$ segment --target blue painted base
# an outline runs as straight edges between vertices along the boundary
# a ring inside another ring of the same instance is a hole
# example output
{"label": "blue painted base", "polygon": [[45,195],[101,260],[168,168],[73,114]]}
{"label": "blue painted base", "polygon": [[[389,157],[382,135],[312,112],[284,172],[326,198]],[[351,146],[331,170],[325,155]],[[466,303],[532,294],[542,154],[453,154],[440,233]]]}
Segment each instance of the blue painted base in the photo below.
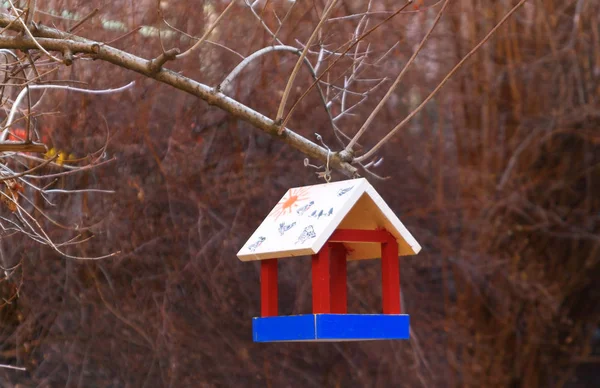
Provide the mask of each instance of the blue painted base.
{"label": "blue painted base", "polygon": [[342,341],[409,339],[409,315],[361,314],[308,314],[306,315],[263,317],[253,318],[253,336],[254,342],[309,341],[313,342]]}

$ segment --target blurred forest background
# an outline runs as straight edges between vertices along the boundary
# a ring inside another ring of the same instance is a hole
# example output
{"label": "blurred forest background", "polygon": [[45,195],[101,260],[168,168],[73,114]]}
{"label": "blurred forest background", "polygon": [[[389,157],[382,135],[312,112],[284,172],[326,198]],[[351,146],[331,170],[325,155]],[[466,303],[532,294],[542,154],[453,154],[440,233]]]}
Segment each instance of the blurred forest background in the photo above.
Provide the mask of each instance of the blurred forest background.
{"label": "blurred forest background", "polygon": [[[401,259],[402,302],[411,317],[411,341],[308,344],[253,344],[250,319],[260,314],[258,263],[240,263],[235,253],[288,188],[319,183],[314,170],[303,165],[304,155],[223,111],[181,91],[101,61],[78,62],[57,72],[56,78],[87,82],[90,88],[118,87],[135,79],[135,86],[120,94],[97,96],[51,90],[41,110],[55,113],[37,118],[35,124],[53,147],[81,157],[101,147],[108,131],[111,138],[105,154],[118,160],[83,174],[61,178],[63,186],[113,188],[115,195],[91,193],[63,197],[51,212],[64,223],[93,225],[94,239],[73,249],[81,255],[121,254],[98,262],[67,259],[19,234],[0,238],[4,266],[20,265],[0,285],[0,363],[24,367],[26,371],[0,369],[1,387],[296,387],[387,387],[591,387],[600,385],[600,84],[600,2],[591,0],[529,0],[503,25],[411,123],[382,147],[383,162],[375,171],[389,180],[369,179],[423,247],[420,255]],[[195,41],[165,25],[161,19],[193,36],[201,36],[209,22],[229,3],[225,1],[107,1],[59,0],[38,2],[42,24],[65,29],[96,7],[100,10],[77,34],[105,43],[141,27],[113,45],[145,58],[157,57],[162,46],[187,48]],[[360,143],[367,150],[418,105],[460,59],[515,5],[516,1],[452,0],[424,49]],[[243,1],[238,2],[197,52],[165,66],[210,86],[220,82],[244,57],[273,42]],[[392,49],[387,56],[361,74],[362,78],[395,78],[437,15],[442,2],[426,0],[409,7],[366,38],[375,59]],[[297,56],[275,52],[258,59],[237,78],[230,96],[272,118]],[[280,263],[281,313],[311,311],[309,259]],[[374,313],[380,305],[379,266],[374,260],[349,265],[349,312]],[[314,89],[298,106],[288,126],[313,141],[316,131],[333,150],[337,147],[331,124]],[[325,1],[297,2],[277,36],[283,41],[301,48],[318,22]],[[347,0],[339,3],[323,30],[323,39],[334,48],[351,37],[358,20],[341,16],[364,13],[367,1]],[[355,133],[390,85],[389,81],[336,124],[348,134]],[[283,17],[293,1],[260,1],[266,15]],[[301,71],[295,84],[293,100],[313,82],[308,73]],[[373,0],[373,12],[396,10],[399,1]],[[387,15],[370,15],[371,26]],[[342,60],[334,72],[344,75]]]}

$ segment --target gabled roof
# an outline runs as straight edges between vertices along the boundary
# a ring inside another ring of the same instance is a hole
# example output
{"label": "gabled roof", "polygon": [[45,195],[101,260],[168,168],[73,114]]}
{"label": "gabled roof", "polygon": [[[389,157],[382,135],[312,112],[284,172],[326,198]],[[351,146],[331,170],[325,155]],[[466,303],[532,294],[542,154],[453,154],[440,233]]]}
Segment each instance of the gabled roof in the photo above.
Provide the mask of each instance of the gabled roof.
{"label": "gabled roof", "polygon": [[[416,255],[422,248],[367,180],[362,178],[289,189],[236,255],[240,260],[247,261],[310,255],[316,254],[322,247],[336,229],[375,229],[384,228],[395,237],[399,245],[399,255]],[[380,245],[372,243],[344,243],[348,252],[348,260],[380,258]]]}

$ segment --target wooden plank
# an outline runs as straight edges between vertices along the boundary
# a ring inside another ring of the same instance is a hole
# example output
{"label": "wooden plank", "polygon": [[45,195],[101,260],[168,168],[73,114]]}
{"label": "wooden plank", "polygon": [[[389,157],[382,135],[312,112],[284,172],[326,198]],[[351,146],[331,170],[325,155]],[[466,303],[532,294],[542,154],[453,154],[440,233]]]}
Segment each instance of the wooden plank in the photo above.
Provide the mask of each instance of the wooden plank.
{"label": "wooden plank", "polygon": [[304,315],[253,318],[253,342],[316,342],[376,340],[401,340],[410,338],[410,317],[406,315],[364,314],[308,314]]}
{"label": "wooden plank", "polygon": [[346,249],[342,243],[330,243],[331,267],[330,266],[331,307],[331,313],[346,314],[347,312],[347,270]]}
{"label": "wooden plank", "polygon": [[[354,205],[336,229],[361,229],[365,230],[384,229],[391,233],[399,243],[399,255],[414,255],[420,248],[414,239],[393,213],[385,212],[381,210],[384,208],[390,209],[370,186],[366,191]],[[348,261],[368,259],[375,259],[380,257],[380,246],[377,244],[365,244],[361,242],[348,242],[345,245],[349,252]],[[402,234],[401,229],[407,233]],[[377,203],[373,197],[377,199]]]}
{"label": "wooden plank", "polygon": [[331,313],[331,294],[330,271],[330,263],[329,246],[327,243],[317,254],[312,256],[312,289],[313,309],[313,313]]}
{"label": "wooden plank", "polygon": [[400,290],[398,245],[395,241],[391,242],[383,243],[381,247],[382,254],[381,263],[382,285],[383,314],[401,314],[400,295]]}
{"label": "wooden plank", "polygon": [[[398,244],[399,255],[413,255],[418,253],[422,248],[367,180],[360,178],[317,185],[289,189],[252,235],[236,254],[241,261],[248,261],[314,255],[329,241],[341,241],[329,239],[336,229],[347,229],[370,230],[384,229],[394,236]],[[362,237],[353,241],[345,241],[345,246],[348,252],[347,260],[375,259],[380,257],[380,244],[365,244]],[[385,237],[365,238],[376,243],[385,242]]]}
{"label": "wooden plank", "polygon": [[260,279],[261,287],[261,317],[278,316],[278,259],[261,260],[261,275]]}
{"label": "wooden plank", "polygon": [[326,243],[331,234],[363,193],[369,183],[363,178],[289,189],[271,211],[236,255],[243,261],[260,260],[272,258],[280,258],[316,254]]}
{"label": "wooden plank", "polygon": [[373,187],[369,185],[365,192],[370,198],[377,209],[382,214],[380,227],[384,228],[392,233],[395,237],[399,244],[399,254],[406,255],[415,255],[419,253],[422,248],[420,245],[386,203]]}
{"label": "wooden plank", "polygon": [[382,243],[390,241],[395,241],[395,239],[390,233],[385,230],[372,230],[350,229],[338,229],[334,231],[329,240],[331,242],[365,242]]}

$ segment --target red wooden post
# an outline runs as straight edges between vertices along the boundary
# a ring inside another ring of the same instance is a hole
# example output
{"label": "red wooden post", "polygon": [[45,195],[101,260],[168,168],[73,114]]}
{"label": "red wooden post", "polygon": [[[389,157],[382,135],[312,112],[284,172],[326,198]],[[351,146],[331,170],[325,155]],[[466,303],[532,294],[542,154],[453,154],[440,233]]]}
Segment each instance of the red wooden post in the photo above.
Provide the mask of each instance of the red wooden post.
{"label": "red wooden post", "polygon": [[312,287],[313,309],[313,313],[331,313],[331,294],[330,273],[329,244],[326,243],[317,254],[312,256]]}
{"label": "red wooden post", "polygon": [[331,243],[331,265],[330,269],[331,273],[330,285],[331,289],[331,312],[339,314],[347,314],[347,265],[346,250],[343,244],[339,243]]}
{"label": "red wooden post", "polygon": [[401,314],[400,289],[400,274],[399,269],[398,246],[396,241],[393,237],[381,245],[381,253],[382,290],[383,312],[385,314]]}
{"label": "red wooden post", "polygon": [[276,259],[261,260],[261,276],[260,280],[261,284],[261,317],[278,316],[278,260]]}

